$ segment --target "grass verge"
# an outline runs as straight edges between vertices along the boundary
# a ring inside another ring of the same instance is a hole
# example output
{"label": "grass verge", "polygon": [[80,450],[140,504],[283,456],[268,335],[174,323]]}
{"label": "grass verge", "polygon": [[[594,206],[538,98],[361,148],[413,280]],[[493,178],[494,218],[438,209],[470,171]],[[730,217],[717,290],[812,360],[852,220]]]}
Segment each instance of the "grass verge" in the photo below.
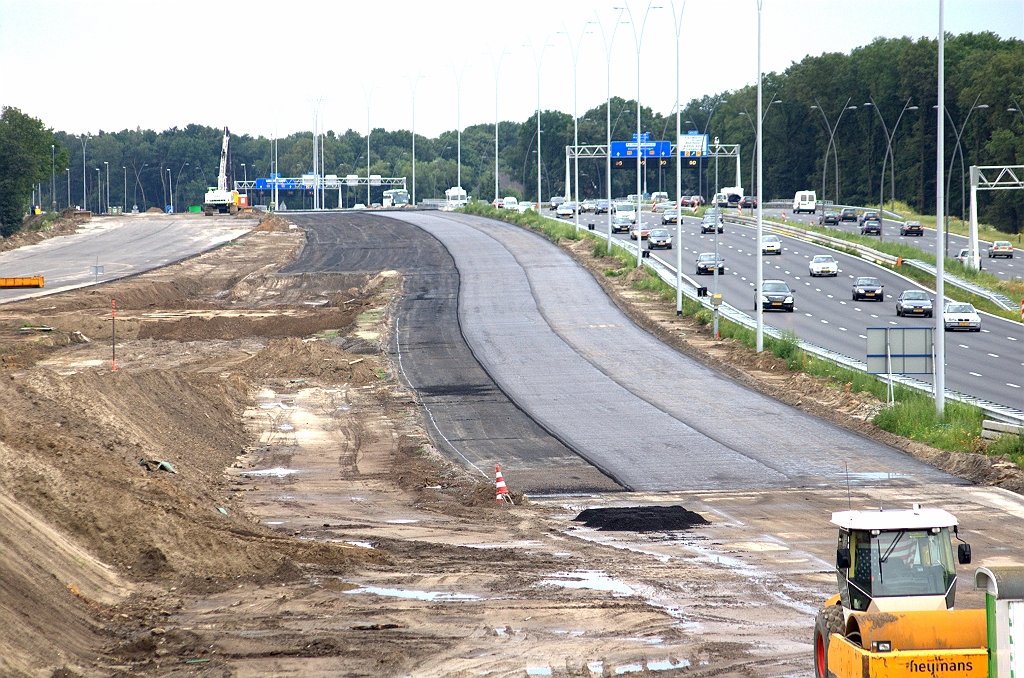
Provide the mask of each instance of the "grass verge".
{"label": "grass verge", "polygon": [[[1024,466],[1024,436],[1006,436],[996,441],[986,442],[981,435],[984,414],[979,407],[948,400],[942,418],[937,415],[933,399],[927,394],[897,384],[894,389],[894,406],[880,406],[872,421],[883,430],[948,451],[982,453],[992,455],[1006,454],[1018,465]],[[764,336],[765,349],[784,361],[789,369],[824,378],[831,387],[849,392],[870,394],[883,402],[887,401],[887,384],[872,375],[838,365],[805,353],[799,346],[798,337],[790,331],[781,337]],[[617,260],[619,266],[606,272],[607,276],[625,275],[635,270],[636,255],[614,244],[609,255],[605,241],[584,230],[577,231],[572,224],[563,224],[534,213],[521,214],[499,210],[482,203],[471,203],[462,211],[540,230],[557,242],[563,237],[573,240],[592,238],[594,242],[591,254],[596,258],[610,257]],[[676,290],[657,275],[653,268],[644,265],[631,284],[634,289],[654,292],[666,301],[675,301]],[[722,338],[732,339],[749,348],[756,347],[756,335],[754,331],[720,316],[719,329]],[[705,326],[713,321],[712,312],[696,301],[683,296],[683,312]]]}

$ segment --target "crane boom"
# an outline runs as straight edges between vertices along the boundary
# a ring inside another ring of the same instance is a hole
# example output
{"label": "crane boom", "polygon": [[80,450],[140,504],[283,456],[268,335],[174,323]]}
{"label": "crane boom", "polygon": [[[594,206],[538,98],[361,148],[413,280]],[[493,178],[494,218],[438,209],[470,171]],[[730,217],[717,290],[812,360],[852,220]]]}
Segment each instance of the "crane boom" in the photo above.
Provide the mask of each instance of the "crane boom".
{"label": "crane boom", "polygon": [[229,142],[229,128],[225,126],[220,159],[218,182],[218,190],[228,192],[227,166]]}

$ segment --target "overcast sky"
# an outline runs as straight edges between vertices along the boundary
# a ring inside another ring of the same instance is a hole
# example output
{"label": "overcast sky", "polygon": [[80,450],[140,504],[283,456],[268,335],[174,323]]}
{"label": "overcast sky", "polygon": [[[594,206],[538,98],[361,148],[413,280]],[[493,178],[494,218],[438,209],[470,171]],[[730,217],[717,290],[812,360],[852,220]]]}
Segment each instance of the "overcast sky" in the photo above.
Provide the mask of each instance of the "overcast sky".
{"label": "overcast sky", "polygon": [[[638,33],[648,2],[630,2],[634,23],[617,23],[616,1],[421,1],[295,2],[156,0],[112,1],[0,0],[0,105],[17,107],[57,129],[77,133],[140,127],[160,130],[192,123],[230,127],[234,133],[271,136],[312,129],[313,112],[318,100],[324,129],[366,131],[368,94],[372,127],[409,129],[412,118],[410,80],[421,74],[416,95],[416,132],[429,136],[457,127],[457,71],[462,74],[461,125],[495,120],[494,59],[506,52],[500,64],[498,112],[501,120],[526,120],[538,106],[535,55],[541,58],[541,108],[573,112],[573,59],[569,44],[578,45],[578,112],[602,103],[606,95],[606,63],[601,26],[609,40],[613,30],[611,86],[613,95],[635,98],[637,65],[634,27]],[[763,68],[780,71],[809,54],[850,50],[877,37],[935,37],[938,30],[938,0],[763,0]],[[688,0],[682,17],[682,101],[756,82],[756,0]],[[670,64],[676,48],[671,1],[655,0],[644,27],[641,55],[641,102],[667,114],[675,103],[675,68],[653,68],[653,63]],[[1005,38],[1024,38],[1024,0],[947,0],[946,31],[954,33],[991,31]]]}

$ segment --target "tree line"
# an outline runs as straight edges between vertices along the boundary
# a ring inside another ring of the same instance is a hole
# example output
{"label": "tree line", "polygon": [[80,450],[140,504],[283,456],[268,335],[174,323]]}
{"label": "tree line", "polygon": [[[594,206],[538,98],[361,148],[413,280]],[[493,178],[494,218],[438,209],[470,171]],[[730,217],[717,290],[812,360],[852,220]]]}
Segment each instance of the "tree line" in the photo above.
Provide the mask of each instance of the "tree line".
{"label": "tree line", "polygon": [[[887,203],[893,195],[921,213],[935,213],[937,40],[879,39],[848,54],[830,53],[807,57],[782,72],[766,74],[764,82],[764,197],[787,198],[798,190],[817,190],[820,198],[842,204],[877,205],[881,196],[883,163],[886,176],[884,194]],[[109,197],[111,205],[142,210],[174,204],[177,210],[201,203],[207,187],[216,185],[222,130],[199,125],[159,132],[138,129],[99,133],[88,138],[57,131],[32,148],[39,156],[23,185],[42,184],[42,206],[73,204],[95,209]],[[960,197],[970,197],[960,165],[1024,164],[1024,42],[985,33],[950,36],[946,44],[946,162],[949,173],[949,213],[959,215],[970,207]],[[744,192],[754,193],[756,85],[688,101],[681,112],[683,134],[692,129],[741,148]],[[351,129],[341,133],[329,130],[322,139],[324,174],[412,177],[412,134],[407,130],[371,132],[367,164],[367,137]],[[522,122],[499,122],[499,194],[537,201],[537,114]],[[416,198],[439,198],[456,183],[457,131],[451,129],[434,138],[416,137]],[[573,141],[573,117],[557,110],[540,112],[541,200],[565,193],[565,147]],[[473,196],[487,201],[494,197],[494,124],[464,127],[461,134],[462,186]],[[662,113],[615,96],[609,104],[615,140],[630,140],[638,125],[654,139],[673,139],[675,111]],[[265,137],[231,134],[229,181],[268,176],[273,169],[274,141]],[[1024,196],[1016,190],[989,193],[979,200],[981,218],[1009,233],[1024,229]],[[286,178],[312,172],[314,139],[308,131],[277,139],[277,171]],[[683,166],[682,193],[710,195],[716,187],[716,162],[707,160]],[[580,161],[580,193],[583,198],[605,196],[606,161],[590,159]],[[606,104],[584,112],[578,119],[580,144],[604,144],[606,135]],[[650,160],[643,169],[646,191],[675,191],[675,162]],[[635,169],[612,169],[613,195],[625,195],[636,191]],[[326,193],[325,207],[368,201],[364,189]],[[717,163],[717,186],[735,185],[735,161],[722,159]],[[308,191],[282,193],[282,200],[292,209],[313,205]],[[665,77],[674,77],[675,65],[672,61],[651,66]],[[49,194],[51,142],[57,181]],[[249,192],[252,203],[269,203],[269,193]],[[30,196],[20,184],[19,210],[24,211]],[[0,187],[5,195],[10,178],[0,165]],[[0,210],[5,229],[13,216]],[[380,201],[379,188],[368,199]],[[892,154],[886,154],[891,134]]]}

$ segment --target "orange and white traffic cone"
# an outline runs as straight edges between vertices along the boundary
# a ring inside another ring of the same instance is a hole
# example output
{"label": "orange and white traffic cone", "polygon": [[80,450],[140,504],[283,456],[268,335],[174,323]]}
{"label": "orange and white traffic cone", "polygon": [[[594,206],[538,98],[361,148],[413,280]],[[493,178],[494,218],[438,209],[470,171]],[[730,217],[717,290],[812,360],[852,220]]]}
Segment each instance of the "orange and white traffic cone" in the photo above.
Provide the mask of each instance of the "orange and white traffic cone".
{"label": "orange and white traffic cone", "polygon": [[496,500],[499,502],[504,502],[513,503],[509,494],[500,469],[500,465],[496,464]]}
{"label": "orange and white traffic cone", "polygon": [[782,215],[782,220],[785,221],[787,220],[787,217],[785,212],[783,210]]}

